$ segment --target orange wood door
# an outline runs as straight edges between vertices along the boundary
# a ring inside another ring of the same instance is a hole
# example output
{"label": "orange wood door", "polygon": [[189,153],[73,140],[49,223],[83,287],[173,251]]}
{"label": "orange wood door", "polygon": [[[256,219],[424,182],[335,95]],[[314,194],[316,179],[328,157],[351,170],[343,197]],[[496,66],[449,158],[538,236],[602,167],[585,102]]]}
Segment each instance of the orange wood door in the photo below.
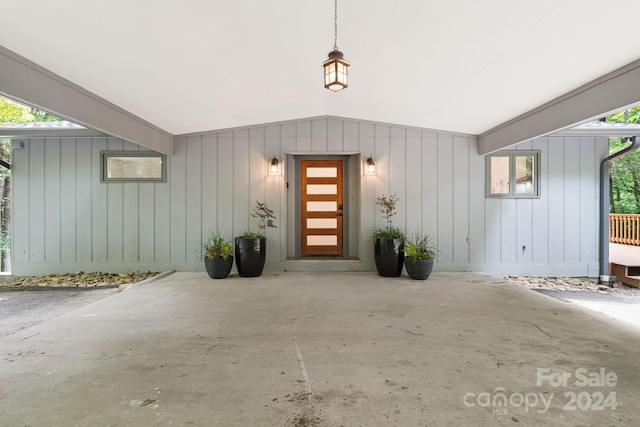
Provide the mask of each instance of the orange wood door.
{"label": "orange wood door", "polygon": [[301,160],[301,255],[324,255],[343,256],[343,225],[344,221],[343,212],[343,160]]}

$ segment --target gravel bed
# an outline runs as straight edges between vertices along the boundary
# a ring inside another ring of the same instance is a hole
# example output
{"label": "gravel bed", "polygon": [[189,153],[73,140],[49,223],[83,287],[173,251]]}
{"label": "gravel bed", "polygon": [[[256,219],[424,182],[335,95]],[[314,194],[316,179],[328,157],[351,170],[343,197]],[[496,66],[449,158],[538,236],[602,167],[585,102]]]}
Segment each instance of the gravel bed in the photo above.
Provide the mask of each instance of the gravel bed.
{"label": "gravel bed", "polygon": [[618,281],[614,282],[612,286],[600,285],[597,278],[575,277],[532,277],[511,275],[503,278],[507,281],[520,286],[536,290],[573,291],[579,291],[605,293],[634,296],[640,296],[640,289],[628,286],[623,283]]}
{"label": "gravel bed", "polygon": [[159,274],[158,272],[153,272],[149,271],[145,272],[115,273],[93,272],[87,273],[80,271],[75,273],[61,274],[51,274],[44,276],[8,276],[5,281],[0,282],[0,290],[21,290],[45,288],[109,288],[118,287],[122,285],[140,282]]}

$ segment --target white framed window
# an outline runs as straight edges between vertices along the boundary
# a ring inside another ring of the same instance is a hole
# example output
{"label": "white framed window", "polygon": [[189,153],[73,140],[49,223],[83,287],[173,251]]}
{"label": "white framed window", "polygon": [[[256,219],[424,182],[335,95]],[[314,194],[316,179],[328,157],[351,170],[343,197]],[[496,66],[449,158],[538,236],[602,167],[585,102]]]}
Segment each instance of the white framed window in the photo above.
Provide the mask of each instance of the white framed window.
{"label": "white framed window", "polygon": [[540,167],[539,166],[540,150],[531,150],[523,151],[502,151],[487,155],[486,160],[487,179],[486,182],[486,196],[489,198],[535,198],[540,197],[539,188]]}
{"label": "white framed window", "polygon": [[166,170],[166,155],[151,151],[101,151],[101,182],[165,182],[167,181]]}

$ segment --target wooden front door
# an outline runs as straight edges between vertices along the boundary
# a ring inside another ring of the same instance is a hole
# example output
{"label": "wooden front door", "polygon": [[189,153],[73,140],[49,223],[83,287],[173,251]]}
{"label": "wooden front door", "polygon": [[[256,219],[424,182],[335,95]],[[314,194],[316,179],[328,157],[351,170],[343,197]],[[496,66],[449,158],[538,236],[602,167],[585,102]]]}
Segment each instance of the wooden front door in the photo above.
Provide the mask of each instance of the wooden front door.
{"label": "wooden front door", "polygon": [[343,203],[343,160],[300,160],[301,176],[301,256],[318,255],[324,255],[343,256]]}

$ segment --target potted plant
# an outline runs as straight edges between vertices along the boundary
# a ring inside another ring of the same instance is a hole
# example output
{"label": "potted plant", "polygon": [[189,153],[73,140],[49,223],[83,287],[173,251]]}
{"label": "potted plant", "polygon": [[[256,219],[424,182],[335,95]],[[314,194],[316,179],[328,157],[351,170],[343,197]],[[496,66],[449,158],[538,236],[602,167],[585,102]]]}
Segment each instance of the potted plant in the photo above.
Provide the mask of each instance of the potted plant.
{"label": "potted plant", "polygon": [[242,236],[235,238],[235,250],[236,264],[239,276],[244,277],[257,277],[261,275],[263,271],[266,259],[266,227],[277,228],[274,222],[276,218],[272,210],[267,207],[266,203],[256,201],[256,205],[252,211],[251,216],[258,219],[258,231],[248,230],[244,232]]}
{"label": "potted plant", "polygon": [[437,250],[432,244],[429,235],[419,232],[415,232],[408,242],[404,249],[405,255],[405,266],[408,274],[412,279],[419,280],[426,280],[431,274]]}
{"label": "potted plant", "polygon": [[209,235],[206,241],[202,242],[201,250],[204,255],[204,262],[206,270],[209,276],[214,279],[220,279],[228,277],[233,264],[233,248],[230,242],[225,240],[221,233],[213,230],[209,230]]}
{"label": "potted plant", "polygon": [[401,275],[404,263],[404,250],[405,235],[404,231],[397,227],[393,226],[391,218],[395,215],[398,198],[397,194],[387,196],[383,195],[376,198],[376,205],[378,205],[381,213],[387,224],[384,228],[378,228],[373,231],[376,270],[380,276],[389,277],[397,277]]}

